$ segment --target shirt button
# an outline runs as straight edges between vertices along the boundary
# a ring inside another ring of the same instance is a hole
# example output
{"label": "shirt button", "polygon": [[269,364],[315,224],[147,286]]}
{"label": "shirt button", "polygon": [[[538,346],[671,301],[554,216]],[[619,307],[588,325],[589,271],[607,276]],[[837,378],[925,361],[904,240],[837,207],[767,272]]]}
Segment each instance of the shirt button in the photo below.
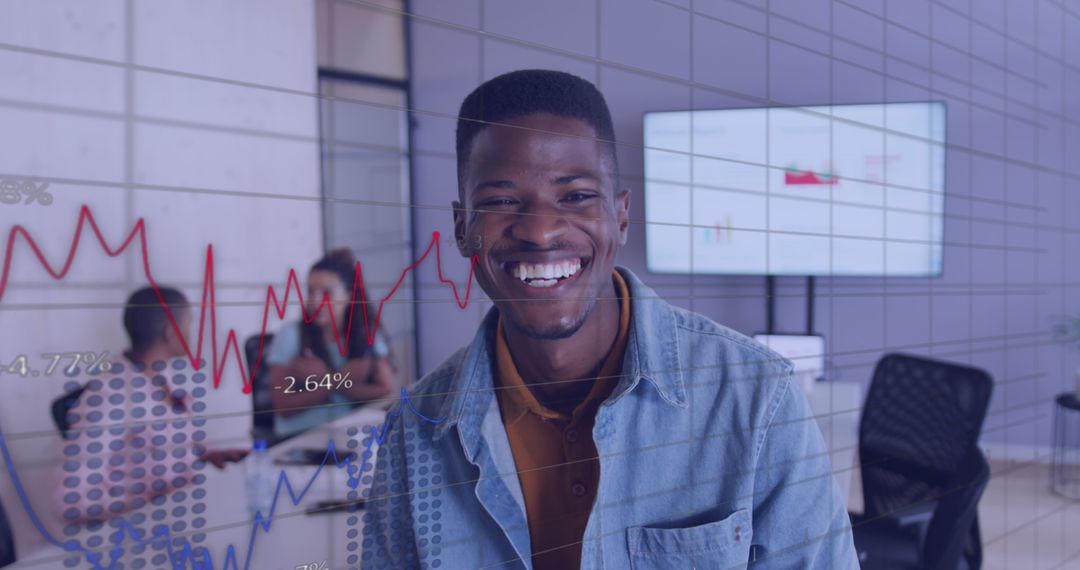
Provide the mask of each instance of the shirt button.
{"label": "shirt button", "polygon": [[584,484],[579,481],[575,481],[571,487],[571,491],[575,496],[580,497],[584,496],[586,493],[586,488]]}
{"label": "shirt button", "polygon": [[571,443],[577,442],[578,438],[578,433],[576,429],[571,428],[566,430],[564,435],[566,440]]}

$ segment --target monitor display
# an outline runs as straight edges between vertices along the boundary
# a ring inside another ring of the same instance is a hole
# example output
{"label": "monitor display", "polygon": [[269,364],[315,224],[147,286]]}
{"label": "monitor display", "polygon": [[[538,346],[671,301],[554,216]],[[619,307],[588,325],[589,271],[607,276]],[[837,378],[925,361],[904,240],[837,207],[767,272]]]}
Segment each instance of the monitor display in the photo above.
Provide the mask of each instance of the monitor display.
{"label": "monitor display", "polygon": [[663,112],[648,113],[644,116],[646,252],[648,270],[663,273],[866,276],[937,276],[942,272],[944,181],[945,105],[939,102],[900,103]]}

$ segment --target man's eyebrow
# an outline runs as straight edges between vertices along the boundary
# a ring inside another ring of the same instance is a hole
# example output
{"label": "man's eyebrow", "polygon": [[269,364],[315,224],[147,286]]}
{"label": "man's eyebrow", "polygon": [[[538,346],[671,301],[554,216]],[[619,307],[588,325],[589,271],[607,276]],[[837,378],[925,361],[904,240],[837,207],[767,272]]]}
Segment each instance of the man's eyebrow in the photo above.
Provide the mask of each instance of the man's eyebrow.
{"label": "man's eyebrow", "polygon": [[579,173],[570,175],[559,177],[552,180],[552,184],[557,185],[562,185],[571,183],[578,180],[585,179],[600,182],[600,178],[596,175],[589,173]]}
{"label": "man's eyebrow", "polygon": [[473,187],[472,192],[477,192],[486,189],[511,189],[515,188],[515,184],[509,180],[487,180],[479,183]]}

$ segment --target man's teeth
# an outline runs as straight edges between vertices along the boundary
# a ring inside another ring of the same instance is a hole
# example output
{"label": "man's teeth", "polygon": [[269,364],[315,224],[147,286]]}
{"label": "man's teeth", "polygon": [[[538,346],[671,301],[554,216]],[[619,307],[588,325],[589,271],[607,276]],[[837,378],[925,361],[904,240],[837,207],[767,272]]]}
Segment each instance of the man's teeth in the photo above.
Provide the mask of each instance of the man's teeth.
{"label": "man's teeth", "polygon": [[581,269],[581,259],[575,259],[554,263],[545,263],[539,264],[519,263],[513,267],[512,272],[513,276],[532,286],[541,287],[549,287],[555,285],[559,279],[573,276]]}

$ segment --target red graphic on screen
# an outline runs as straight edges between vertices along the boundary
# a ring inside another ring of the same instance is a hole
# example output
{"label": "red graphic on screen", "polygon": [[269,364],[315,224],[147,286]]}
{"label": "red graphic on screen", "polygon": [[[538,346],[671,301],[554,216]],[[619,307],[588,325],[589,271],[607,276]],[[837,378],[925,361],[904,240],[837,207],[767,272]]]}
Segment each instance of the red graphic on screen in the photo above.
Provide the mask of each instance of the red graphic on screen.
{"label": "red graphic on screen", "polygon": [[867,155],[865,158],[866,176],[865,177],[868,182],[875,183],[882,183],[886,182],[887,174],[890,168],[895,168],[894,163],[900,160],[900,155]]}
{"label": "red graphic on screen", "polygon": [[784,181],[785,185],[836,185],[840,179],[833,173],[830,167],[826,172],[816,172],[809,170],[801,170],[792,166],[785,169],[784,176]]}

